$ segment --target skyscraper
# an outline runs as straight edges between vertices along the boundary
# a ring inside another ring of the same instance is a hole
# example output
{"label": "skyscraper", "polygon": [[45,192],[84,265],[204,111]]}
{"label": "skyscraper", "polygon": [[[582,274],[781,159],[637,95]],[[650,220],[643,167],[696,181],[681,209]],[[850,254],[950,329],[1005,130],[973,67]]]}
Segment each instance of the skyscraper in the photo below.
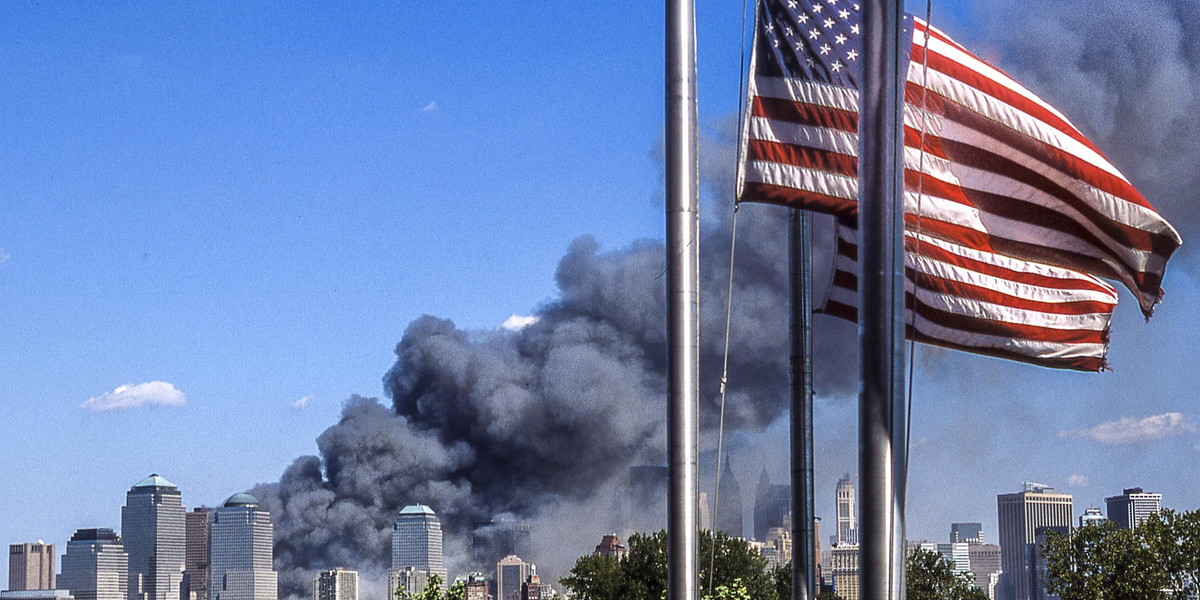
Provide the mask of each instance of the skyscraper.
{"label": "skyscraper", "polygon": [[127,493],[126,504],[122,508],[122,540],[129,559],[128,600],[180,600],[180,592],[185,561],[185,513],[178,488],[155,473],[135,484]]}
{"label": "skyscraper", "polygon": [[213,515],[213,508],[199,507],[185,515],[185,562],[183,582],[183,600],[208,600],[209,568],[209,544],[210,526]]}
{"label": "skyscraper", "polygon": [[857,544],[836,544],[830,551],[834,593],[844,600],[859,600],[860,596],[859,549]]}
{"label": "skyscraper", "polygon": [[515,555],[509,555],[500,560],[496,566],[496,600],[520,600],[521,585],[525,582],[530,572],[531,565]]}
{"label": "skyscraper", "polygon": [[472,557],[473,567],[489,571],[502,558],[508,555],[531,556],[531,530],[529,522],[507,517],[501,517],[487,523],[477,523],[472,533]]}
{"label": "skyscraper", "polygon": [[392,549],[392,569],[402,569],[409,566],[432,573],[438,574],[445,585],[447,575],[443,563],[443,538],[440,521],[432,509],[424,505],[417,504],[407,506],[400,510],[393,524]]}
{"label": "skyscraper", "polygon": [[68,542],[61,563],[61,574],[57,580],[58,589],[70,591],[76,600],[127,600],[129,561],[121,540],[111,529],[105,528],[78,529]]}
{"label": "skyscraper", "polygon": [[1029,546],[1036,543],[1037,529],[1045,527],[1070,527],[1072,522],[1072,495],[1056,493],[1052,487],[1034,483],[1025,483],[1023,492],[998,495],[998,523],[1002,571],[999,595],[1000,600],[1030,600],[1036,597],[1030,588],[1032,580],[1042,580],[1030,570],[1037,567],[1030,562]]}
{"label": "skyscraper", "polygon": [[223,506],[214,510],[210,526],[208,594],[211,600],[277,600],[278,579],[273,567],[273,526],[268,512],[260,508],[257,498],[247,493],[239,493],[230,497]]}
{"label": "skyscraper", "polygon": [[1079,527],[1081,528],[1090,525],[1098,525],[1108,520],[1102,513],[1100,509],[1095,507],[1090,507],[1085,510],[1084,514],[1079,517]]}
{"label": "skyscraper", "polygon": [[965,523],[952,523],[950,533],[950,543],[963,543],[978,544],[983,543],[982,524],[975,522],[969,522]]}
{"label": "skyscraper", "polygon": [[836,500],[837,524],[836,541],[840,544],[857,544],[856,499],[855,489],[847,472],[836,484]]}
{"label": "skyscraper", "polygon": [[1107,517],[1122,529],[1133,529],[1152,514],[1160,510],[1162,495],[1158,493],[1147,493],[1140,487],[1124,489],[1121,495],[1106,498]]}
{"label": "skyscraper", "polygon": [[358,600],[358,572],[337,567],[333,569],[320,572],[314,579],[313,588],[313,600]]}
{"label": "skyscraper", "polygon": [[716,529],[725,532],[731,536],[739,538],[743,537],[743,508],[740,488],[732,470],[729,456],[727,453],[724,470],[721,475],[716,502]]}
{"label": "skyscraper", "polygon": [[9,569],[9,590],[14,591],[55,589],[55,546],[39,540],[35,543],[10,544]]}
{"label": "skyscraper", "polygon": [[756,490],[753,514],[753,530],[754,540],[765,541],[769,529],[776,527],[782,527],[785,517],[790,511],[791,498],[789,485],[777,484],[772,484],[764,464]]}

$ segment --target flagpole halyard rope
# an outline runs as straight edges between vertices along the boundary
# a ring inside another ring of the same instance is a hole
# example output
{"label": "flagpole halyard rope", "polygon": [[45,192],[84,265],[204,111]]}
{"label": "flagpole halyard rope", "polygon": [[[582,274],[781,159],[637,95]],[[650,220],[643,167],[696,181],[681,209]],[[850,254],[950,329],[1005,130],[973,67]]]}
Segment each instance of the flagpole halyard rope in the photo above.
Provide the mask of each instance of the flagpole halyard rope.
{"label": "flagpole halyard rope", "polygon": [[[724,420],[728,378],[728,364],[732,315],[732,305],[737,224],[739,208],[738,197],[741,179],[740,175],[743,148],[742,137],[746,118],[745,113],[747,89],[746,84],[746,21],[748,0],[743,0],[743,7],[741,25],[741,49],[739,79],[739,101],[738,146],[736,154],[733,214],[731,220],[731,235],[726,317],[721,375],[719,392],[720,397],[713,507],[711,512],[710,535],[710,556],[708,574],[708,597],[713,595],[716,546],[715,531],[718,514],[721,470],[721,455],[723,451]],[[757,11],[754,26],[757,27]]]}

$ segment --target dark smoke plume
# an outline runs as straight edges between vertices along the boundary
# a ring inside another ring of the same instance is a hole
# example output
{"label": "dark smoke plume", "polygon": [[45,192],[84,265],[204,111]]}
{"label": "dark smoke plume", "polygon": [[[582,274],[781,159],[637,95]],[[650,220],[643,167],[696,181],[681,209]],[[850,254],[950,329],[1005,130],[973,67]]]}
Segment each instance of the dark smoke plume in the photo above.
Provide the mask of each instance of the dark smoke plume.
{"label": "dark smoke plume", "polygon": [[[364,577],[380,580],[389,564],[390,524],[398,508],[414,501],[431,505],[443,519],[450,570],[466,569],[471,526],[503,513],[533,522],[535,562],[563,567],[618,525],[599,497],[616,492],[631,465],[665,462],[665,364],[664,249],[660,242],[646,241],[603,252],[595,240],[585,237],[572,242],[556,271],[559,298],[535,311],[538,321],[519,330],[466,331],[448,320],[425,316],[411,323],[396,347],[396,362],[383,379],[392,406],[359,396],[348,400],[340,420],[317,439],[320,456],[301,457],[278,481],[255,490],[275,519],[281,597],[306,597],[315,571],[337,565],[361,569]],[[1189,239],[1197,224],[1189,201],[1200,185],[1200,43],[1200,11],[1192,1],[1079,1],[985,3],[976,16],[987,25],[987,42],[947,27],[982,56],[996,62],[1071,117]],[[776,207],[746,206],[740,213],[727,427],[752,433],[781,416],[787,402],[787,289],[785,213]],[[711,432],[716,423],[728,266],[732,136],[727,134],[705,147],[706,206],[721,206],[704,218],[702,240],[702,427]],[[832,400],[853,396],[857,374],[852,325],[818,317],[817,394]],[[556,553],[539,542],[538,526],[554,532],[547,537],[571,545]]]}

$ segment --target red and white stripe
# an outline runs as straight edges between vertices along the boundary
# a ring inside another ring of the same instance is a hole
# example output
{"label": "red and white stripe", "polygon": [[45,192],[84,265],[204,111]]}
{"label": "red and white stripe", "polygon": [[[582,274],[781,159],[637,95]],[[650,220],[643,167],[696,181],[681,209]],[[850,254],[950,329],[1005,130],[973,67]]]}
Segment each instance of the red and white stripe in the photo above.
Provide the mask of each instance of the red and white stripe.
{"label": "red and white stripe", "polygon": [[[1115,288],[1096,278],[1069,270],[1011,258],[910,231],[906,233],[906,312],[908,336],[920,342],[1051,367],[1090,371],[1104,370],[1108,344],[1110,318],[1118,299]],[[857,241],[855,228],[839,224],[834,274],[823,312],[853,321],[857,321]]]}
{"label": "red and white stripe", "polygon": [[[1160,285],[1167,260],[1181,242],[1178,233],[1156,212],[1117,169],[1060,112],[938,31],[917,18],[906,93],[905,128],[906,212],[920,215],[922,232],[988,252],[1043,263],[1122,281],[1135,295],[1147,317],[1162,294]],[[799,79],[752,76],[739,183],[741,200],[783,204],[843,216],[857,214],[857,125],[858,93],[854,90]]]}

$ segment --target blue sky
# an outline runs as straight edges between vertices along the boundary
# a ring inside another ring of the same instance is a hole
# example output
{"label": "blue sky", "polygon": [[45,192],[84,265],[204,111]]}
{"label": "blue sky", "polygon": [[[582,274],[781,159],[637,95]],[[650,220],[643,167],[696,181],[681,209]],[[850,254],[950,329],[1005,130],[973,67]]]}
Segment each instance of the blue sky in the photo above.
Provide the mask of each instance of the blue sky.
{"label": "blue sky", "polygon": [[[145,3],[82,7],[60,3],[6,3],[0,10],[0,223],[0,441],[0,543],[44,539],[62,545],[76,527],[117,526],[127,487],[154,471],[181,485],[186,505],[211,504],[278,475],[295,457],[315,452],[314,437],[336,421],[342,401],[353,393],[377,397],[404,327],[422,313],[452,318],[460,327],[490,329],[555,297],[554,269],[571,239],[588,233],[612,250],[640,238],[661,239],[662,9],[635,3],[471,5],[378,2],[331,8],[314,3],[227,3],[217,6]],[[914,459],[912,524],[913,537],[943,538],[952,520],[981,521],[993,541],[995,493],[1015,491],[1023,478],[1074,489],[1080,502],[1092,505],[1132,484],[1164,492],[1178,509],[1200,506],[1198,483],[1183,481],[1198,461],[1188,315],[1200,295],[1191,273],[1178,264],[1168,275],[1169,302],[1148,326],[1123,295],[1111,358],[1119,371],[1102,375],[1061,374],[934,350],[919,353]],[[702,0],[698,7],[701,126],[711,133],[727,123],[737,108],[740,4]],[[732,442],[748,488],[765,461],[776,478],[785,476],[778,443],[787,425],[779,422],[762,434],[738,434]],[[986,57],[1000,46],[954,3],[940,3],[947,30],[981,44]],[[818,408],[818,431],[852,432],[854,415],[846,399],[829,399]],[[820,499],[854,463],[843,451],[818,460]],[[82,406],[136,399],[139,392],[170,404],[98,412]],[[1120,431],[1150,431],[1141,438],[1112,443]]]}

